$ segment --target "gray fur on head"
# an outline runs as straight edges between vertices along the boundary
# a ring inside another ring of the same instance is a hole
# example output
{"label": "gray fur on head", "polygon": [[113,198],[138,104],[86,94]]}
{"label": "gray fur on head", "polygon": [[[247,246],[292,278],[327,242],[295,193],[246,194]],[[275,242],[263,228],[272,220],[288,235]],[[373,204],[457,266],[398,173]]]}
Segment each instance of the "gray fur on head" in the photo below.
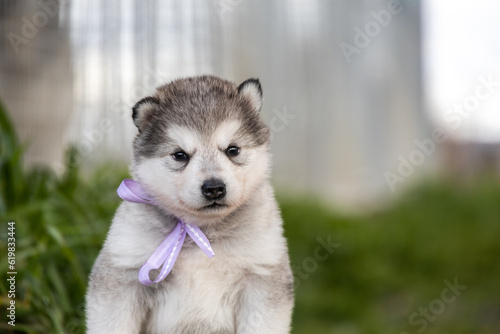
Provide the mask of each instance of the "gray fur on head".
{"label": "gray fur on head", "polygon": [[234,119],[242,122],[242,133],[247,133],[254,141],[254,146],[260,146],[269,142],[270,134],[268,127],[262,120],[259,115],[262,105],[262,89],[258,79],[248,79],[238,86],[231,82],[214,76],[204,76],[179,79],[157,88],[155,94],[141,100],[134,106],[132,115],[135,124],[140,131],[135,140],[134,149],[135,155],[153,156],[157,151],[157,145],[163,142],[162,134],[166,133],[170,124],[194,128],[201,133],[210,135],[218,125],[224,121]]}

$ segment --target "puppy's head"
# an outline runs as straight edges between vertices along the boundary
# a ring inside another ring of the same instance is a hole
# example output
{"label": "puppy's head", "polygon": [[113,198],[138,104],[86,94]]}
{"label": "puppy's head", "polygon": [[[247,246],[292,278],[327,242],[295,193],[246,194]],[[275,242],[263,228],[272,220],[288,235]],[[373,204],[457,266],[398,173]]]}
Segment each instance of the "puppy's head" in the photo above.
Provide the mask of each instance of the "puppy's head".
{"label": "puppy's head", "polygon": [[262,103],[262,95],[260,83],[257,79],[249,79],[238,86],[228,81],[212,76],[204,76],[177,80],[158,88],[154,95],[141,100],[133,107],[133,120],[139,131],[134,142],[134,161],[132,168],[134,178],[140,182],[148,194],[169,212],[189,222],[201,224],[225,217],[250,199],[254,193],[268,176],[269,162],[268,150],[270,135],[269,129],[262,121],[259,114]]}

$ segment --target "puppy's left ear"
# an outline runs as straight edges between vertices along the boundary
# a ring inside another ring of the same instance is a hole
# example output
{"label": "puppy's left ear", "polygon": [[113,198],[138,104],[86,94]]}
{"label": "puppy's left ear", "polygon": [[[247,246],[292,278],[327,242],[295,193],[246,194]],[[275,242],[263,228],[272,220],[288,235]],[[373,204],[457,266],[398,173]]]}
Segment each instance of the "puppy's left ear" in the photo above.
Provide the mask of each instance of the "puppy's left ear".
{"label": "puppy's left ear", "polygon": [[258,79],[252,78],[245,81],[239,85],[238,90],[238,94],[242,96],[249,101],[253,109],[258,112],[261,110],[263,98],[261,85]]}
{"label": "puppy's left ear", "polygon": [[134,122],[140,133],[145,128],[148,120],[148,116],[154,108],[158,107],[158,100],[154,97],[146,97],[136,103],[132,109],[132,117]]}

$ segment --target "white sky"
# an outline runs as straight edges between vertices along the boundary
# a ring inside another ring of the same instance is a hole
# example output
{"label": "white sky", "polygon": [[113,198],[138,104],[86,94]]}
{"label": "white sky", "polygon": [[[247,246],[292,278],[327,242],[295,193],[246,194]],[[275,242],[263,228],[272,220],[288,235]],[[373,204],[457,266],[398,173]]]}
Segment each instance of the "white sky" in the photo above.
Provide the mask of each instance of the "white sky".
{"label": "white sky", "polygon": [[[479,103],[478,107],[472,110],[468,117],[461,116],[461,124],[453,134],[459,139],[463,139],[489,142],[500,141],[500,1],[496,0],[423,0],[423,22],[424,90],[426,94],[429,109],[436,125],[447,127],[451,126],[450,121],[443,120],[443,114],[448,112],[456,104],[462,104],[472,95],[480,84],[479,77],[487,78],[491,76],[499,85],[491,95]],[[486,91],[482,87],[481,92]]]}
{"label": "white sky", "polygon": [[[435,122],[435,126],[449,127],[453,124],[443,118],[444,114],[450,114],[454,105],[463,103],[472,95],[480,84],[479,77],[487,78],[491,77],[500,83],[500,0],[422,0],[424,90],[431,116]],[[479,103],[478,107],[471,111],[469,117],[461,116],[460,126],[452,133],[459,139],[486,141],[500,141],[500,87],[496,87],[496,91]],[[77,13],[88,13],[85,9],[85,2],[76,2],[72,11],[73,29],[73,41],[78,46],[84,37],[86,43],[93,44],[87,47],[86,62],[85,73],[79,73],[86,76],[89,82],[99,83],[100,73],[98,54],[99,34],[98,27],[99,15],[85,17]],[[130,91],[133,80],[132,66],[134,61],[131,50],[132,44],[132,22],[133,1],[127,0],[122,3],[124,31],[122,35],[121,49],[122,83],[124,91]],[[318,12],[318,8],[314,6],[304,6],[304,0],[295,0],[290,3],[292,11],[298,13],[297,20],[301,20],[305,17],[316,17],[316,15],[304,15],[304,9],[311,14]],[[171,53],[170,50],[159,50],[160,63],[164,63]],[[193,54],[191,51],[184,54]]]}

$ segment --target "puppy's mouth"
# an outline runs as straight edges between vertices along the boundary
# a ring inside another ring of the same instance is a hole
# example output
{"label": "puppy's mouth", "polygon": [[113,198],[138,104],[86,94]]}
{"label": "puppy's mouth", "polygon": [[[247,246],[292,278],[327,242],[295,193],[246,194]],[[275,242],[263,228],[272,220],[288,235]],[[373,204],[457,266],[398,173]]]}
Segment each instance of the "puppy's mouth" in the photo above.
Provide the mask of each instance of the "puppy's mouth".
{"label": "puppy's mouth", "polygon": [[208,210],[213,210],[222,209],[228,206],[227,204],[219,203],[215,201],[210,204],[202,207],[201,210],[205,211]]}

